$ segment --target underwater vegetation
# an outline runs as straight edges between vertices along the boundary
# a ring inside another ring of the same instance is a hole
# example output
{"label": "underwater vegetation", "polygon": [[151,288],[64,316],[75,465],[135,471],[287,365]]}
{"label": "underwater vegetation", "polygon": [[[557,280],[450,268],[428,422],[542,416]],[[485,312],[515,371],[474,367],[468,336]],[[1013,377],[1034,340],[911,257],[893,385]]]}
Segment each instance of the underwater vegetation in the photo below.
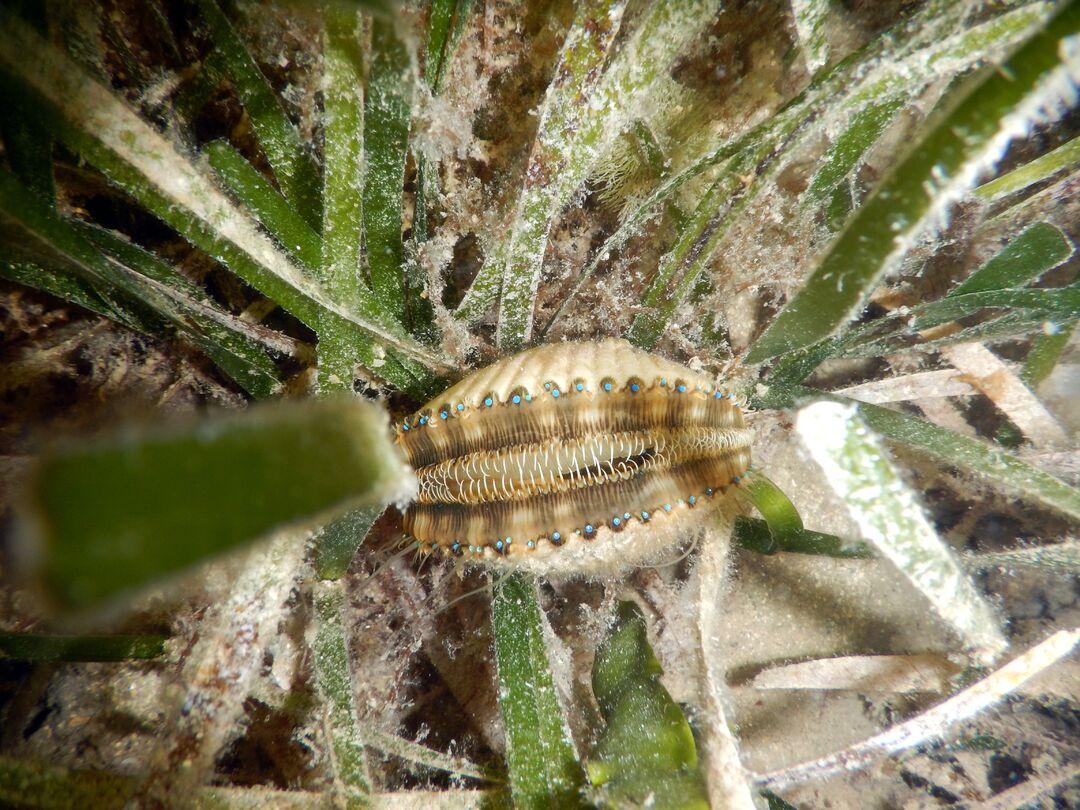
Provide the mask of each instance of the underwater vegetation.
{"label": "underwater vegetation", "polygon": [[1076,3],[577,0],[286,3],[249,0],[9,1],[0,4],[0,330],[0,516],[5,534],[0,592],[0,803],[31,807],[138,806],[891,807],[938,803],[999,808],[1080,804],[1080,662],[1078,281],[1080,6]]}

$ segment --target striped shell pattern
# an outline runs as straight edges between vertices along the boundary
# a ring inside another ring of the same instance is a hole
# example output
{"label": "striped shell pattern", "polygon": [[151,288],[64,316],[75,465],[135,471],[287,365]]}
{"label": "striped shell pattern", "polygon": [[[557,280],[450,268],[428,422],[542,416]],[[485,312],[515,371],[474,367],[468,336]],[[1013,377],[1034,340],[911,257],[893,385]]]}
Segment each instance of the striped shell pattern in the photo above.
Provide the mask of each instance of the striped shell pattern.
{"label": "striped shell pattern", "polygon": [[395,426],[396,440],[417,474],[419,494],[404,516],[404,528],[424,549],[548,573],[559,570],[601,573],[650,560],[676,539],[674,533],[693,510],[715,508],[729,485],[737,484],[749,465],[751,435],[732,396],[719,390],[710,378],[618,341],[563,343],[532,349],[477,371]]}

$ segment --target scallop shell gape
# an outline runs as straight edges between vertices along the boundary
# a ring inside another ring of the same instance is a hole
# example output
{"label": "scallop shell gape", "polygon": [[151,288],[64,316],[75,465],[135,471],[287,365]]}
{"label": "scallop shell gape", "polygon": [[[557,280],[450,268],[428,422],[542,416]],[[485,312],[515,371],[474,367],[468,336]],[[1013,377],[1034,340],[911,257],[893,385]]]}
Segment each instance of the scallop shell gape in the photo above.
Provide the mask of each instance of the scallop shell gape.
{"label": "scallop shell gape", "polygon": [[418,497],[405,513],[404,528],[429,552],[437,547],[449,554],[547,573],[560,572],[602,573],[649,560],[678,537],[676,530],[693,514],[716,507],[728,485],[737,484],[749,465],[751,434],[732,395],[719,390],[709,378],[614,339],[600,342],[561,343],[532,349],[481,369],[441,394],[395,428],[397,440],[418,475]]}

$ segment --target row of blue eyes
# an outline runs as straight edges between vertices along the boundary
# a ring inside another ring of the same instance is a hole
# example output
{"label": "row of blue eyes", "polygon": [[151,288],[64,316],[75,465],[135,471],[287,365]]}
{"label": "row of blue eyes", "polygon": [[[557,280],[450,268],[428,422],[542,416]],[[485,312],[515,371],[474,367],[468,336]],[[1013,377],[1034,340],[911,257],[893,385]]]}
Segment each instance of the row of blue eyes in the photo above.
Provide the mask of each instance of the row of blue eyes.
{"label": "row of blue eyes", "polygon": [[[561,396],[561,391],[550,383],[545,383],[545,389],[549,389],[554,399]],[[733,400],[736,396],[732,393],[725,394],[716,390],[713,394],[715,399],[729,398]],[[510,400],[514,405],[522,403],[523,396],[514,393]],[[629,390],[633,393],[639,392],[641,387],[638,383],[630,383]],[[493,397],[488,397],[483,400],[484,407],[492,407],[494,403]],[[601,385],[604,391],[610,393],[613,389],[613,384],[605,382]],[[679,384],[674,389],[679,393],[687,392],[687,385]],[[449,410],[440,410],[439,417],[444,420],[449,418]],[[421,416],[417,422],[422,426],[430,420],[428,416]],[[583,383],[576,383],[574,388],[580,393],[586,389]],[[458,403],[454,408],[459,412],[465,411],[465,403]],[[402,422],[402,429],[408,431],[412,426],[407,422]],[[524,394],[524,401],[532,401],[532,394]],[[666,386],[666,379],[660,379],[660,386]]]}
{"label": "row of blue eyes", "polygon": [[[616,528],[631,520],[632,516],[630,512],[624,512],[622,517],[616,516],[612,518],[611,525]],[[512,538],[508,537],[496,541],[493,545],[497,551],[501,551],[513,544]],[[594,524],[586,523],[583,528],[585,536],[592,535],[596,531]],[[558,545],[563,539],[560,532],[554,531],[550,536],[550,540]],[[464,547],[462,543],[456,542],[450,546],[451,551],[455,554]],[[470,544],[466,547],[470,553],[479,553],[483,547]],[[695,495],[689,495],[686,502],[691,506],[695,506],[697,499]],[[641,520],[648,521],[651,515],[648,511],[641,511],[640,516]],[[706,496],[712,496],[716,491],[712,488],[707,488],[704,492]],[[665,512],[670,512],[672,508],[671,503],[666,503],[662,507]],[[536,541],[530,539],[526,545],[533,549],[536,545]],[[737,476],[732,479],[732,483],[737,484],[741,481],[741,477]]]}

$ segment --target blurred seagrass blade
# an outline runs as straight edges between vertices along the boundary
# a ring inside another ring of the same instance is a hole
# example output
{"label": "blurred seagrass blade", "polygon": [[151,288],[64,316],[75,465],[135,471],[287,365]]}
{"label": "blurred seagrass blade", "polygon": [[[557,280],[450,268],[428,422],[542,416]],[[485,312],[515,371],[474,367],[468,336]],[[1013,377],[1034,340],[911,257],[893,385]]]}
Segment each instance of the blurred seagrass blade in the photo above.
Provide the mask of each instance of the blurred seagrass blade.
{"label": "blurred seagrass blade", "polygon": [[[1075,488],[989,443],[965,436],[920,418],[869,403],[857,403],[858,411],[869,427],[880,436],[936,458],[947,464],[962,468],[974,475],[992,481],[998,486],[1055,510],[1076,520],[1080,520],[1080,491]],[[843,404],[853,404],[854,400],[801,386],[786,387],[772,386],[765,395],[754,400],[755,407],[772,408],[789,408],[816,399],[824,399]]]}
{"label": "blurred seagrass blade", "polygon": [[952,109],[940,112],[923,137],[859,209],[793,299],[747,353],[746,362],[757,363],[826,339],[857,313],[879,280],[897,265],[920,238],[939,225],[951,205],[973,189],[980,178],[991,171],[1012,139],[1027,133],[1034,122],[1058,116],[1075,94],[1075,78],[1080,68],[1070,40],[1080,29],[1080,6],[1072,2],[1061,7],[1055,17],[998,69],[986,69],[949,98],[959,98]]}
{"label": "blurred seagrass blade", "polygon": [[492,618],[498,676],[498,697],[506,733],[506,756],[509,782],[514,805],[519,810],[587,807],[580,792],[585,782],[585,774],[577,758],[549,665],[544,621],[536,597],[536,583],[516,573],[495,582],[492,604]]}
{"label": "blurred seagrass blade", "polygon": [[990,666],[1009,646],[1001,629],[999,618],[931,525],[915,497],[894,468],[855,405],[843,405],[833,402],[816,402],[799,411],[796,429],[803,443],[868,540],[926,597],[941,618],[956,632],[979,663]]}
{"label": "blurred seagrass blade", "polygon": [[[445,368],[438,356],[412,339],[379,302],[360,313],[328,297],[325,290],[258,228],[257,222],[228,198],[205,169],[144,120],[121,99],[15,17],[0,12],[0,69],[33,97],[35,111],[66,144],[176,231],[321,334],[333,329],[343,344],[350,334],[357,343],[357,359],[406,390],[418,390],[429,384],[431,370]],[[34,60],[21,59],[19,55],[30,51],[38,55]],[[390,351],[400,355],[401,363],[388,357]],[[403,363],[413,363],[409,371],[402,371]]]}
{"label": "blurred seagrass blade", "polygon": [[111,662],[129,660],[152,659],[164,654],[166,637],[155,635],[89,635],[83,636],[12,633],[0,633],[0,660],[9,659],[28,661],[82,661]]}
{"label": "blurred seagrass blade", "polygon": [[619,602],[615,623],[596,651],[592,676],[593,691],[606,724],[587,761],[588,775],[602,806],[647,806],[655,808],[708,808],[708,799],[699,768],[696,745],[690,726],[682,711],[660,681],[662,669],[649,644],[644,617],[634,602]]}
{"label": "blurred seagrass blade", "polygon": [[[136,799],[143,799],[139,777],[96,770],[78,770],[61,767],[50,762],[18,759],[8,756],[0,756],[0,802],[12,807],[39,808],[50,810],[71,810],[91,807],[95,810],[119,810],[132,806]],[[325,810],[330,798],[326,793],[259,787],[201,786],[185,797],[184,805],[195,810],[249,810],[256,807],[274,808],[278,810]],[[480,806],[486,796],[477,793],[474,806]]]}
{"label": "blurred seagrass blade", "polygon": [[231,549],[284,525],[313,522],[345,507],[379,506],[408,496],[415,482],[390,440],[383,411],[372,404],[342,398],[303,403],[279,402],[179,425],[129,429],[44,453],[30,477],[23,511],[35,572],[47,595],[56,605],[69,610],[88,608]]}

